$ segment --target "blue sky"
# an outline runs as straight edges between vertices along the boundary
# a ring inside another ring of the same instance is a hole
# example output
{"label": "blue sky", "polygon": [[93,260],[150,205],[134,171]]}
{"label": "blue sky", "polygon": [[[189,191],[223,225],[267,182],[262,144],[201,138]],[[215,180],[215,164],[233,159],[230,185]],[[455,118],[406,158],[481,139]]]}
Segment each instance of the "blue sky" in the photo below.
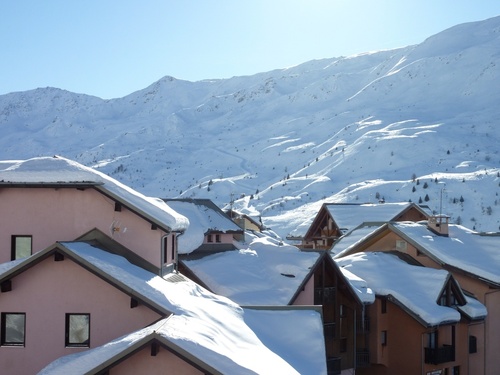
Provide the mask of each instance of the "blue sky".
{"label": "blue sky", "polygon": [[1,0],[0,5],[0,41],[1,45],[0,72],[0,94],[49,86],[108,99],[121,97],[146,87],[166,75],[191,81],[247,75],[295,65],[315,59],[345,56],[368,51],[394,48],[420,43],[428,37],[456,24],[481,20],[500,15],[500,1],[496,0],[295,0],[177,0],[44,0]]}

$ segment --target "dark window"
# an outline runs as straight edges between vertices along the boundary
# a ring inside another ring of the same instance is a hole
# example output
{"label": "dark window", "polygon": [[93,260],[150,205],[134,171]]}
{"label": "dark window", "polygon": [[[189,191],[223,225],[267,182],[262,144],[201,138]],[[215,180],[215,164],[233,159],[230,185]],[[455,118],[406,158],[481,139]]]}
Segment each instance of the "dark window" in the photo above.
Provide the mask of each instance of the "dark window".
{"label": "dark window", "polygon": [[454,366],[452,369],[452,375],[460,375],[460,367],[458,366]]}
{"label": "dark window", "polygon": [[212,243],[213,242],[212,235],[210,234],[208,235],[207,236],[207,242]]}
{"label": "dark window", "polygon": [[32,253],[32,235],[13,235],[11,238],[11,260],[21,259],[30,256]]}
{"label": "dark window", "polygon": [[221,238],[220,234],[216,234],[215,237],[217,243],[220,243],[221,242]]}
{"label": "dark window", "polygon": [[172,248],[171,259],[172,261],[175,260],[175,244],[176,238],[175,234],[172,234]]}
{"label": "dark window", "polygon": [[381,345],[386,346],[387,344],[387,331],[385,330],[383,331],[381,331]]}
{"label": "dark window", "polygon": [[65,337],[65,345],[69,347],[90,347],[90,314],[66,314]]}
{"label": "dark window", "polygon": [[477,353],[477,340],[476,336],[471,336],[473,335],[469,336],[469,352],[470,354],[475,353]]}
{"label": "dark window", "polygon": [[25,313],[1,313],[1,346],[24,346],[25,342]]}
{"label": "dark window", "polygon": [[341,338],[340,341],[340,352],[342,353],[346,353],[347,351],[347,338]]}
{"label": "dark window", "polygon": [[342,317],[346,317],[347,315],[347,313],[346,308],[344,304],[340,304],[339,309],[339,316]]}
{"label": "dark window", "polygon": [[437,331],[433,331],[428,333],[428,343],[427,347],[432,349],[436,349],[437,348],[437,344],[438,336]]}
{"label": "dark window", "polygon": [[387,300],[385,299],[381,299],[381,313],[383,314],[387,313]]}

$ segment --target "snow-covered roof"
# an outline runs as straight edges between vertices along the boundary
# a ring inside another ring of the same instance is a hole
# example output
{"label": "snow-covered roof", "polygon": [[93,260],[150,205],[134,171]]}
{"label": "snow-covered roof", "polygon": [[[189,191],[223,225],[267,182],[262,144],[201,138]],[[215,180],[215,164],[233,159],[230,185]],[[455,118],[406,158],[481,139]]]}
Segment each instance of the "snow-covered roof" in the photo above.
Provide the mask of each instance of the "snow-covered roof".
{"label": "snow-covered roof", "polygon": [[343,254],[356,247],[358,244],[378,230],[384,224],[378,223],[369,223],[361,225],[347,233],[334,243],[331,250],[331,255],[335,258],[342,256]]}
{"label": "snow-covered roof", "polygon": [[187,267],[214,292],[225,296],[241,305],[287,305],[295,294],[321,255],[315,252],[301,252],[296,247],[284,244],[277,244],[267,237],[255,238],[248,246],[242,249],[207,255],[199,259],[184,259],[183,263]]}
{"label": "snow-covered roof", "polygon": [[[155,326],[155,330],[170,342],[222,373],[298,373],[287,362],[263,344],[244,320],[244,312],[238,305],[226,298],[215,295],[178,274],[172,274],[178,282],[168,282],[169,274],[164,278],[131,264],[123,257],[110,253],[85,242],[62,242],[56,247],[77,261],[90,267],[101,276],[119,287],[125,287],[139,294],[152,305],[174,314],[160,326]],[[44,374],[77,373],[85,373],[86,369],[114,353],[117,345],[128,345],[142,335],[150,334],[151,330],[146,328],[124,338],[115,341],[113,345],[105,345],[95,351],[96,355],[82,353],[57,360],[45,370]],[[17,267],[22,267],[38,259],[54,249],[48,248],[29,257],[0,275],[0,279]],[[63,370],[71,368],[69,372]]]}
{"label": "snow-covered roof", "polygon": [[52,157],[39,157],[26,160],[0,161],[0,185],[12,186],[21,185],[48,185],[67,186],[81,185],[92,186],[124,204],[128,207],[164,228],[176,231],[184,231],[190,223],[187,219],[172,209],[160,199],[148,197],[132,189],[112,178],[94,169],[82,165],[74,161],[58,156]]}
{"label": "snow-covered roof", "polygon": [[[300,374],[307,375],[326,375],[326,358],[323,323],[321,313],[321,306],[316,306],[314,310],[309,306],[288,306],[280,308],[275,307],[260,309],[244,308],[244,321],[256,334],[259,339],[269,348],[279,355],[297,370]],[[308,350],[303,350],[306,343]]]}
{"label": "snow-covered roof", "polygon": [[241,233],[242,229],[237,225],[221,210],[213,203],[209,200],[205,199],[165,199],[166,203],[175,211],[188,218],[190,224],[184,235],[178,238],[178,250],[179,254],[187,254],[192,252],[198,248],[203,244],[205,234],[210,231],[215,231],[223,233],[227,233],[236,232]]}
{"label": "snow-covered roof", "polygon": [[351,230],[362,223],[367,221],[374,222],[390,221],[394,219],[405,210],[409,208],[413,205],[416,207],[413,203],[405,202],[398,203],[363,204],[325,204],[326,208],[337,224],[340,229]]}
{"label": "snow-covered roof", "polygon": [[358,297],[363,304],[372,304],[375,300],[375,293],[365,280],[354,274],[345,267],[339,267],[342,273],[358,296]]}
{"label": "snow-covered roof", "polygon": [[[390,297],[424,325],[433,326],[460,321],[461,313],[452,307],[442,306],[437,303],[444,286],[451,275],[445,270],[410,265],[391,253],[379,252],[367,252],[346,256],[335,260],[340,267],[345,269],[367,282],[368,286],[374,291],[376,295]],[[486,308],[476,300],[469,299],[465,307],[471,317],[477,318],[486,316]],[[467,307],[470,301],[471,305]]]}
{"label": "snow-covered roof", "polygon": [[392,223],[391,226],[415,245],[424,253],[441,263],[449,265],[474,275],[497,285],[500,285],[500,236],[491,235],[481,235],[460,225],[448,224],[448,236],[441,236],[428,229],[426,225],[418,223],[405,222],[403,223]]}

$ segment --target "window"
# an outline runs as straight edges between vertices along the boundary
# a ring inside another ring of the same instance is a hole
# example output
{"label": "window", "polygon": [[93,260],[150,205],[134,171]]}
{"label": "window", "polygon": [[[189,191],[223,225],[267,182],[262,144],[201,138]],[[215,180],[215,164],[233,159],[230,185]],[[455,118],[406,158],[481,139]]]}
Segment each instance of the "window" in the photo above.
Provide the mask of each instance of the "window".
{"label": "window", "polygon": [[25,313],[1,313],[1,346],[24,346],[25,342]]}
{"label": "window", "polygon": [[220,243],[221,242],[221,238],[220,234],[216,234],[215,237],[217,243]]}
{"label": "window", "polygon": [[470,354],[477,353],[477,340],[476,336],[471,336],[473,335],[469,336],[469,352]]}
{"label": "window", "polygon": [[346,353],[347,351],[347,338],[344,337],[340,339],[340,352],[342,353]]}
{"label": "window", "polygon": [[407,242],[403,240],[396,240],[396,250],[403,252],[406,252],[407,250]]}
{"label": "window", "polygon": [[346,317],[347,315],[346,306],[344,304],[340,304],[339,309],[339,316],[342,317]]}
{"label": "window", "polygon": [[383,331],[381,331],[381,344],[382,346],[386,346],[387,344],[387,331],[385,330]]}
{"label": "window", "polygon": [[212,235],[210,234],[208,235],[207,236],[207,242],[212,243],[213,241]]}
{"label": "window", "polygon": [[381,313],[383,314],[387,313],[387,300],[385,299],[381,299]]}
{"label": "window", "polygon": [[428,333],[428,340],[427,347],[432,349],[436,349],[437,347],[438,334],[437,331],[433,331]]}
{"label": "window", "polygon": [[32,253],[32,235],[13,235],[11,238],[11,260],[21,259],[30,256]]}
{"label": "window", "polygon": [[65,345],[68,347],[90,347],[90,314],[66,314],[65,337]]}

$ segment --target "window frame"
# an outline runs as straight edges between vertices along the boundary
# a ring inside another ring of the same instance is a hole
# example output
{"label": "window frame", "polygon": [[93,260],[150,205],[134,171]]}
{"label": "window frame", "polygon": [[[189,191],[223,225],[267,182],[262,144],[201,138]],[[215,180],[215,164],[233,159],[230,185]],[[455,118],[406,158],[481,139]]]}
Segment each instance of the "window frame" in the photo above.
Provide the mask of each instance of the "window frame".
{"label": "window frame", "polygon": [[387,346],[388,338],[388,331],[386,330],[382,330],[381,333],[380,338],[380,342],[382,346]]}
{"label": "window frame", "polygon": [[[0,319],[1,323],[0,332],[1,330],[0,339],[0,346],[11,346],[24,347],[26,342],[26,313],[20,312],[2,312]],[[23,317],[22,342],[13,341],[7,340],[7,315],[22,315]]]}
{"label": "window frame", "polygon": [[[91,319],[91,313],[65,313],[65,347],[88,348],[90,347]],[[72,316],[84,316],[88,317],[87,330],[87,340],[80,342],[74,342],[70,341],[71,336],[70,325],[70,321]]]}
{"label": "window frame", "polygon": [[[25,234],[23,235],[12,235],[11,238],[11,260],[15,260],[25,258],[32,255],[33,253],[33,237],[34,236]],[[29,254],[25,256],[19,256],[18,258],[17,249],[18,251],[17,243],[17,239],[28,239],[29,237],[30,242],[29,246],[30,244]]]}

